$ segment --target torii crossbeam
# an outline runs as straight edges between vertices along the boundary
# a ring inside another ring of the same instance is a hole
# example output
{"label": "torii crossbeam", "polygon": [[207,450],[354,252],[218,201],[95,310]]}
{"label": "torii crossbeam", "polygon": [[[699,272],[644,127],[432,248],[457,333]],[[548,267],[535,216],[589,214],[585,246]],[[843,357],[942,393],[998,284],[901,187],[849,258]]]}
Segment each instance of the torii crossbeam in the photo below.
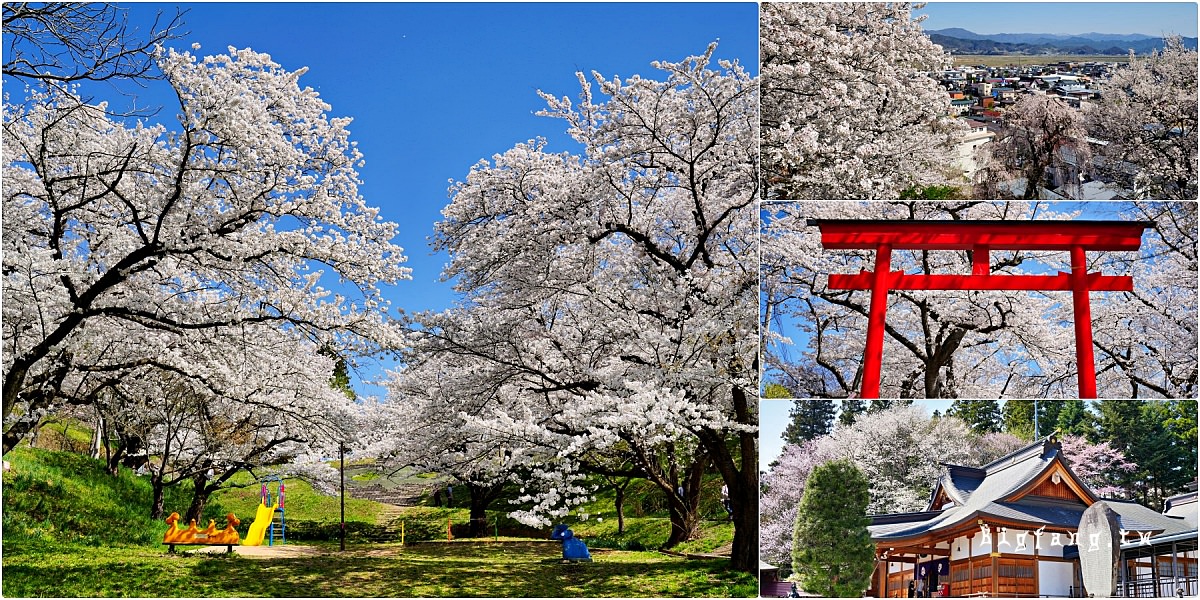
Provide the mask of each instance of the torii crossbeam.
{"label": "torii crossbeam", "polygon": [[[1086,251],[1138,251],[1143,231],[1153,226],[1152,222],[1078,221],[905,221],[883,220],[811,220],[807,223],[819,228],[824,249],[872,249],[876,251],[874,272],[864,270],[857,274],[829,274],[830,290],[871,290],[870,306],[860,398],[878,398],[888,294],[891,290],[995,290],[1072,291],[1079,398],[1096,398],[1096,382],[1089,293],[1095,291],[1133,291],[1132,277],[1087,273]],[[1053,275],[995,275],[990,272],[990,250],[1054,250],[1071,252],[1071,272]],[[972,250],[972,274],[966,275],[908,274],[890,269],[892,250]]]}

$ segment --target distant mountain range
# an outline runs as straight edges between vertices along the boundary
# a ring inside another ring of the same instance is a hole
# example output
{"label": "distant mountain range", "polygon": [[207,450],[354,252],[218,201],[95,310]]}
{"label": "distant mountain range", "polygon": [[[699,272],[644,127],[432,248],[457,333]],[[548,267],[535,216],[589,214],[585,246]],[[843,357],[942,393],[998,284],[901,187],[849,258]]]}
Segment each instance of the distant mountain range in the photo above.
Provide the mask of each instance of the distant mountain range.
{"label": "distant mountain range", "polygon": [[[1162,47],[1162,37],[1139,34],[1114,34],[1092,33],[1073,35],[1034,33],[978,34],[960,27],[926,31],[933,41],[954,54],[1019,54],[1028,55],[1051,54],[1114,55],[1126,55],[1131,48],[1137,54],[1147,54]],[[1184,46],[1193,50],[1197,48],[1197,37],[1182,37]]]}

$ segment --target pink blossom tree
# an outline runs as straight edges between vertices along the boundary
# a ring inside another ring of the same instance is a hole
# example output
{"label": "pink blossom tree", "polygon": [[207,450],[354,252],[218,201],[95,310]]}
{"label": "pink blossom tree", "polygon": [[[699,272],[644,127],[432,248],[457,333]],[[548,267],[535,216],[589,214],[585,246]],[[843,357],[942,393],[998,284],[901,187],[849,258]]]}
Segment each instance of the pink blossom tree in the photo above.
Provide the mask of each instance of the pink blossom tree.
{"label": "pink blossom tree", "polygon": [[1125,495],[1123,488],[1117,485],[1123,474],[1133,473],[1138,466],[1128,460],[1123,452],[1111,446],[1109,442],[1091,443],[1081,436],[1067,435],[1062,438],[1062,453],[1072,471],[1098,495],[1102,497],[1116,497]]}

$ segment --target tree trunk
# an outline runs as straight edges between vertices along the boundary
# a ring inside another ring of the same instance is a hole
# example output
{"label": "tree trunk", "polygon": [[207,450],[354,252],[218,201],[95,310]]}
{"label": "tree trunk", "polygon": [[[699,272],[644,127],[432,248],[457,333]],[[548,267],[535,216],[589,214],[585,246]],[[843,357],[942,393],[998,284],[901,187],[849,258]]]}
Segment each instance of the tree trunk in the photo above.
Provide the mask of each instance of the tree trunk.
{"label": "tree trunk", "polygon": [[203,514],[203,511],[212,492],[208,484],[208,475],[203,471],[193,477],[193,494],[189,507],[181,522],[189,522],[194,519],[199,523]]}
{"label": "tree trunk", "polygon": [[668,504],[671,526],[671,533],[663,548],[670,548],[692,538],[695,534],[701,520],[699,508],[703,476],[709,464],[709,460],[707,454],[700,452],[686,470],[685,479],[682,483],[684,494],[681,499],[676,493],[671,493]]}
{"label": "tree trunk", "polygon": [[615,484],[615,497],[614,504],[618,525],[618,535],[622,535],[624,530],[624,525],[623,506],[625,498],[625,491],[631,480],[627,478],[623,483]]}
{"label": "tree trunk", "polygon": [[503,484],[487,486],[467,482],[465,486],[469,492],[470,510],[469,515],[470,519],[468,536],[473,538],[484,537],[488,536],[488,527],[486,511],[490,505],[501,493],[503,489]]}
{"label": "tree trunk", "polygon": [[104,426],[104,420],[102,416],[98,416],[95,424],[89,451],[91,458],[96,459],[100,457]]}
{"label": "tree trunk", "polygon": [[671,528],[670,536],[663,545],[663,549],[671,548],[692,538],[700,522],[699,510],[690,510],[692,503],[688,501],[685,492],[685,498],[681,499],[676,495],[672,493],[668,506]]}
{"label": "tree trunk", "polygon": [[165,487],[161,475],[155,475],[151,480],[153,492],[153,496],[152,505],[150,513],[151,518],[155,520],[159,520],[164,518]]}
{"label": "tree trunk", "polygon": [[[706,429],[698,432],[701,440],[729,490],[734,534],[731,556],[731,566],[740,571],[756,573],[758,568],[758,497],[757,432],[741,432],[734,434],[737,443],[735,452],[726,442],[728,438],[720,431]],[[756,426],[758,411],[745,391],[739,387],[733,387],[732,400],[737,423]]]}

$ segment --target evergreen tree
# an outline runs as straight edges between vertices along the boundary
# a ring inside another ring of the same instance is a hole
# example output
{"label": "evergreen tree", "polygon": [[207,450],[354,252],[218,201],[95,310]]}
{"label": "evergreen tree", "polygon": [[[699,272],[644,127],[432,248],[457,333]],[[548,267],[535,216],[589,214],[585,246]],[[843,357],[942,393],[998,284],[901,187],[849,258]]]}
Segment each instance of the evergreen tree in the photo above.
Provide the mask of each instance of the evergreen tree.
{"label": "evergreen tree", "polygon": [[897,406],[905,406],[913,404],[913,398],[885,398],[883,399],[871,399],[867,408],[867,412],[872,413],[888,409]]}
{"label": "evergreen tree", "polygon": [[792,408],[789,414],[790,420],[782,436],[786,444],[797,444],[827,434],[831,431],[836,409],[833,400],[794,400]]}
{"label": "evergreen tree", "polygon": [[1004,405],[1001,411],[1003,421],[1004,431],[1026,440],[1034,440],[1034,400],[1008,400]]}
{"label": "evergreen tree", "polygon": [[841,401],[840,413],[838,419],[839,423],[845,426],[852,425],[855,421],[858,415],[865,411],[865,401],[861,399],[847,399]]}
{"label": "evergreen tree", "polygon": [[1077,435],[1091,439],[1095,438],[1094,423],[1094,416],[1089,409],[1086,401],[1077,399],[1061,401],[1055,427],[1064,435]]}
{"label": "evergreen tree", "polygon": [[1122,451],[1129,460],[1137,465],[1136,469],[1125,476],[1119,483],[1131,498],[1151,508],[1160,509],[1165,498],[1185,490],[1188,483],[1196,478],[1196,444],[1194,430],[1189,433],[1188,418],[1194,419],[1194,401],[1182,401],[1193,406],[1189,409],[1166,401],[1128,400],[1099,400],[1095,405],[1097,412],[1095,433],[1096,441],[1107,441],[1113,447]]}
{"label": "evergreen tree", "polygon": [[1197,471],[1197,401],[1193,400],[1173,400],[1168,402],[1168,412],[1170,416],[1166,423],[1168,429],[1176,439],[1179,446],[1186,451],[1183,462],[1183,473],[1192,473],[1194,478]]}
{"label": "evergreen tree", "polygon": [[955,416],[963,420],[976,432],[980,434],[997,433],[1001,431],[1001,418],[999,406],[997,400],[966,400],[956,399],[947,411],[947,416]]}
{"label": "evergreen tree", "polygon": [[318,353],[330,358],[334,361],[334,370],[330,382],[331,387],[340,391],[352,400],[356,400],[356,395],[350,383],[350,377],[347,363],[343,357],[335,350],[331,347],[327,346],[322,346],[318,351]]}
{"label": "evergreen tree", "polygon": [[1156,510],[1162,510],[1165,498],[1185,490],[1187,484],[1196,478],[1195,462],[1196,450],[1194,438],[1190,446],[1186,446],[1171,428],[1172,410],[1168,401],[1146,401],[1140,408],[1142,434],[1131,445],[1129,458],[1138,465],[1133,482],[1132,492],[1141,503]]}
{"label": "evergreen tree", "polygon": [[1092,405],[1096,408],[1095,426],[1092,437],[1088,440],[1094,442],[1108,441],[1114,447],[1131,456],[1130,450],[1136,438],[1142,434],[1142,408],[1146,400],[1112,400],[1106,399],[1097,401]]}
{"label": "evergreen tree", "polygon": [[1037,427],[1038,431],[1035,434],[1035,438],[1043,438],[1056,430],[1058,418],[1064,406],[1064,402],[1060,400],[1042,400],[1037,403],[1038,415]]}
{"label": "evergreen tree", "polygon": [[848,460],[843,459],[816,466],[809,477],[797,511],[793,540],[793,568],[801,575],[805,591],[828,597],[861,597],[869,585],[874,566],[874,547],[867,529],[870,520],[866,515],[869,496],[867,478]]}

